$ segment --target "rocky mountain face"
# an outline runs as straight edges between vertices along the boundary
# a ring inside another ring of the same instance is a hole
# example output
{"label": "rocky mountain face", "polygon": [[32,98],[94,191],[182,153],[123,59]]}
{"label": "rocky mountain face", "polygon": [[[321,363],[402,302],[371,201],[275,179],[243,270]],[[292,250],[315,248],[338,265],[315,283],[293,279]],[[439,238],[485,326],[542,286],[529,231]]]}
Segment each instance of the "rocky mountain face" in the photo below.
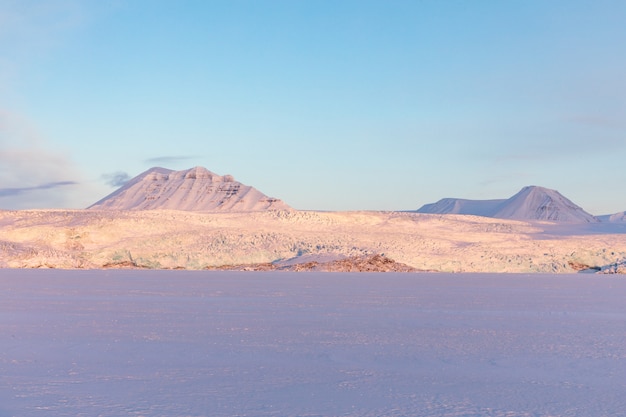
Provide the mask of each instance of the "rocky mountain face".
{"label": "rocky mountain face", "polygon": [[111,194],[87,208],[89,209],[106,210],[146,210],[163,209],[193,211],[260,211],[272,209],[289,209],[290,207],[281,200],[269,197],[253,187],[238,182],[230,175],[220,176],[202,167],[197,167],[181,171],[175,171],[159,167],[155,167],[139,175]]}
{"label": "rocky mountain face", "polygon": [[527,186],[510,198],[502,200],[470,200],[447,198],[433,204],[427,204],[416,211],[420,213],[445,214],[465,214],[504,219],[523,220],[541,220],[568,223],[598,223],[599,219],[588,213],[558,192],[554,190],[536,186]]}

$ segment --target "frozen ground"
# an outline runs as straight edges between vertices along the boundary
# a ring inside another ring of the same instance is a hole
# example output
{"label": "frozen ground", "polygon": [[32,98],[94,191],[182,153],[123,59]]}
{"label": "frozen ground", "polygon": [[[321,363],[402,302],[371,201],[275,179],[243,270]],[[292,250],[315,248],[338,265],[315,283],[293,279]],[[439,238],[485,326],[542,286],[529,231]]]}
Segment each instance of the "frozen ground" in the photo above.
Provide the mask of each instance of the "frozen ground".
{"label": "frozen ground", "polygon": [[451,274],[359,274],[106,270],[0,270],[0,417],[65,416],[592,416],[626,415],[626,280],[621,276],[575,275]]}
{"label": "frozen ground", "polygon": [[626,259],[626,223],[567,224],[534,221],[529,222],[473,216],[388,212],[324,212],[278,211],[243,213],[205,213],[159,210],[136,211],[74,210],[0,211],[0,267],[23,268],[97,269],[130,266],[154,269],[201,269],[234,265],[250,265],[284,261],[307,262],[313,260],[327,260],[383,254],[389,258],[417,269],[445,272],[461,272],[570,273],[590,267],[599,268]]}

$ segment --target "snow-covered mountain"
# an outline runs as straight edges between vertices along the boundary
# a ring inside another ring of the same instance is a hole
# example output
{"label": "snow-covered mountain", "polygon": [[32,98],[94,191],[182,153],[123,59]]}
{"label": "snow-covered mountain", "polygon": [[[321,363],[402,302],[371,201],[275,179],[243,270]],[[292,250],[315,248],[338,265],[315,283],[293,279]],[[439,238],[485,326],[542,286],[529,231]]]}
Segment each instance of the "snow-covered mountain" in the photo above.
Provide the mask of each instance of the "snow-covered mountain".
{"label": "snow-covered mountain", "polygon": [[555,190],[534,186],[528,186],[503,203],[493,217],[500,218],[525,220],[529,219],[576,223],[591,223],[600,222],[597,218],[590,214]]}
{"label": "snow-covered mountain", "polygon": [[601,222],[606,223],[626,223],[626,211],[622,212],[621,212],[613,214],[598,216]]}
{"label": "snow-covered mountain", "polygon": [[501,199],[491,200],[476,200],[449,198],[444,198],[435,203],[427,204],[416,211],[420,213],[441,214],[457,214],[476,215],[486,217],[493,217],[500,207],[506,200]]}
{"label": "snow-covered mountain", "polygon": [[527,186],[509,199],[499,200],[469,200],[448,198],[440,200],[436,203],[425,205],[416,211],[422,213],[445,214],[466,214],[505,219],[526,220],[541,220],[571,223],[597,223],[599,219],[588,213],[555,190],[534,186]]}
{"label": "snow-covered mountain", "polygon": [[193,211],[258,211],[272,209],[289,209],[289,206],[279,199],[271,198],[252,187],[236,181],[231,175],[220,176],[202,167],[196,167],[181,171],[175,171],[158,167],[154,167],[132,179],[119,189],[92,205],[87,209],[126,210],[142,210],[165,209]]}

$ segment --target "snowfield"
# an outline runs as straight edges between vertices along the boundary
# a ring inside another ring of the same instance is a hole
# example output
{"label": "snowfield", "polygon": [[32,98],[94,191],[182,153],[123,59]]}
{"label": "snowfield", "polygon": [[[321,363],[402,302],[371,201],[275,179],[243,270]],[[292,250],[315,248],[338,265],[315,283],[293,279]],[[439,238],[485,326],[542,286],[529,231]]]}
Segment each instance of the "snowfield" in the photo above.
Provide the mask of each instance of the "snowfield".
{"label": "snowfield", "polygon": [[2,305],[0,312],[0,417],[84,416],[496,416],[626,416],[626,281],[620,275],[416,274],[376,274],[188,271],[74,270],[0,270]]}
{"label": "snowfield", "polygon": [[139,175],[86,210],[42,210],[0,211],[0,268],[52,268],[75,269],[127,268],[203,270],[208,269],[265,271],[274,270],[350,272],[406,272],[423,271],[456,272],[570,273],[583,272],[626,273],[626,223],[620,213],[600,218],[591,215],[555,190],[534,186],[525,187],[507,200],[470,200],[446,199],[424,206],[416,212],[386,211],[323,212],[294,210],[280,200],[269,197],[253,187],[238,182],[230,175],[220,176],[202,167],[179,171],[155,167]]}
{"label": "snowfield", "polygon": [[0,211],[0,267],[19,268],[111,268],[128,267],[162,269],[201,269],[234,265],[247,265],[267,263],[302,263],[316,260],[381,255],[419,270],[450,272],[545,272],[570,273],[590,268],[599,269],[626,259],[626,223],[565,223],[500,219],[466,215],[447,215],[404,212],[320,212],[288,210],[253,212],[195,212],[164,210],[131,211],[99,210],[40,210],[36,211]]}

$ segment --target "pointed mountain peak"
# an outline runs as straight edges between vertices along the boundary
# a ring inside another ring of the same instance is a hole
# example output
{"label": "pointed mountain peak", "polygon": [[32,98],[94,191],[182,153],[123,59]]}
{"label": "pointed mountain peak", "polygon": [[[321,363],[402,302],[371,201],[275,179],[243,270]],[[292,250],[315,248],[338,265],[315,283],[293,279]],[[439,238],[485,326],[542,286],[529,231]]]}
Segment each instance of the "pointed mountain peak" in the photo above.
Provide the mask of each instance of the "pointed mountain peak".
{"label": "pointed mountain peak", "polygon": [[220,176],[214,173],[203,167],[198,166],[182,171],[175,171],[169,174],[172,178],[195,179],[201,179],[212,180],[221,178]]}
{"label": "pointed mountain peak", "polygon": [[433,204],[428,204],[419,209],[418,212],[444,214],[466,214],[497,218],[523,220],[540,220],[575,223],[594,223],[600,220],[588,213],[555,190],[537,186],[525,186],[516,194],[507,200],[479,200],[445,199]]}
{"label": "pointed mountain peak", "polygon": [[529,185],[531,186],[526,186],[521,189],[516,195],[529,195],[533,194],[534,195],[538,194],[549,195],[557,195],[562,196],[558,191],[544,187],[533,185]]}
{"label": "pointed mountain peak", "polygon": [[511,219],[532,220],[540,220],[575,223],[591,223],[598,222],[598,219],[593,216],[555,190],[537,186],[528,186],[523,188],[516,194],[505,202],[494,215],[494,217]]}
{"label": "pointed mountain peak", "polygon": [[172,170],[160,167],[153,167],[149,169],[136,176],[133,180],[136,179],[143,179],[149,176],[161,176],[165,175],[165,176],[169,175],[169,173],[173,172]]}

